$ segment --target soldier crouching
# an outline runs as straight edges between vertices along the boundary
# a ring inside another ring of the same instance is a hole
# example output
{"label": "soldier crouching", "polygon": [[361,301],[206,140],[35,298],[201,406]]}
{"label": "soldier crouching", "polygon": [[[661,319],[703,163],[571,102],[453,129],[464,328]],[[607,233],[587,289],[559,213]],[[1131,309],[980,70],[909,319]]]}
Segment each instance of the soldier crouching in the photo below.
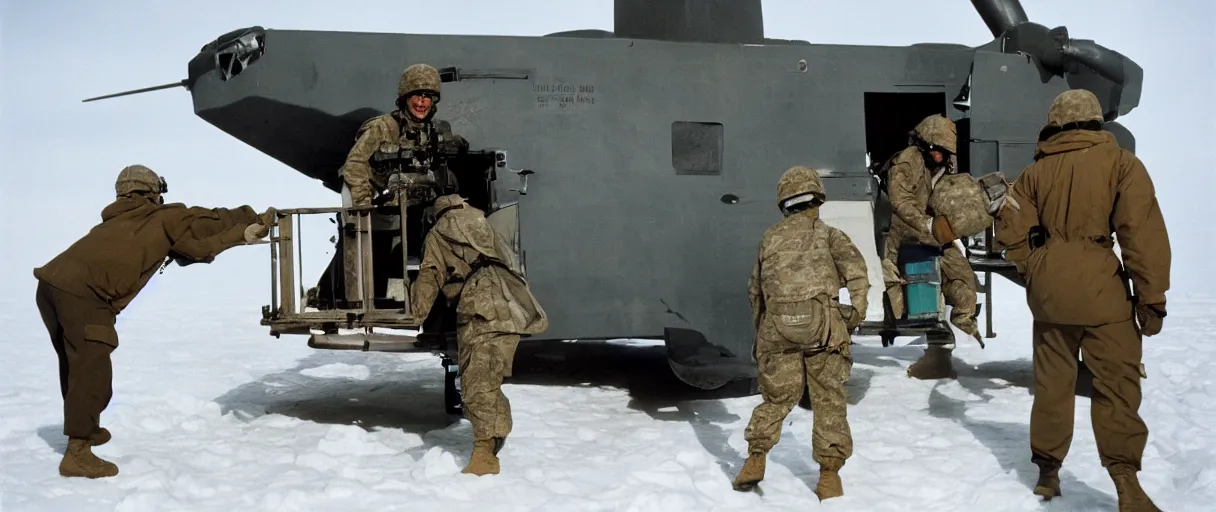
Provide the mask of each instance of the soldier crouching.
{"label": "soldier crouching", "polygon": [[[813,434],[813,458],[820,466],[820,479],[815,491],[821,500],[844,495],[838,472],[852,453],[852,436],[847,420],[847,393],[844,387],[851,373],[850,334],[865,318],[869,286],[866,264],[859,250],[845,233],[821,221],[818,208],[827,198],[817,171],[799,166],[787,170],[778,183],[778,205],[786,218],[767,230],[762,239],[757,260],[748,283],[756,334],[755,353],[758,363],[758,380],[763,402],[755,408],[745,433],[750,453],[734,483],[735,490],[747,490],[763,479],[767,454],[780,439],[781,423],[800,399],[804,388],[809,390],[814,415]],[[839,304],[839,288],[847,285],[852,306]]]}
{"label": "soldier crouching", "polygon": [[433,205],[434,225],[425,238],[421,265],[410,291],[412,315],[421,321],[427,317],[441,290],[448,301],[457,301],[458,364],[465,415],[472,424],[474,436],[473,451],[464,472],[479,475],[500,473],[497,456],[512,428],[510,403],[501,390],[502,379],[511,375],[515,351],[522,334],[537,334],[548,328],[547,316],[530,291],[524,278],[513,269],[513,258],[501,239],[494,232],[481,211],[465,202],[461,196],[452,194],[439,197]]}

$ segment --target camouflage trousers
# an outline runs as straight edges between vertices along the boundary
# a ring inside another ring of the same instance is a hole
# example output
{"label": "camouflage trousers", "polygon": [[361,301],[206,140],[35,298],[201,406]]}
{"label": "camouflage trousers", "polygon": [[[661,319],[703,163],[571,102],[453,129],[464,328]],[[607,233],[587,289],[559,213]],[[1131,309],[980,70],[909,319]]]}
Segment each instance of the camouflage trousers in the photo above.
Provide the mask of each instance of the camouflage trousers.
{"label": "camouflage trousers", "polygon": [[813,459],[822,466],[839,469],[852,454],[853,445],[850,427],[847,420],[847,392],[845,385],[850,376],[852,364],[847,343],[839,349],[819,352],[812,355],[788,351],[791,343],[767,328],[768,321],[763,321],[757,337],[756,355],[758,364],[758,383],[763,402],[755,408],[743,435],[749,446],[749,453],[766,454],[780,441],[782,423],[801,398],[804,390],[809,391],[813,414],[812,439]]}
{"label": "camouflage trousers", "polygon": [[[975,335],[979,333],[976,319],[977,309],[977,291],[975,275],[968,260],[956,246],[950,245],[944,251],[940,261],[942,284],[941,291],[947,305],[951,306],[950,322],[966,333]],[[902,239],[894,229],[888,236],[884,249],[884,283],[897,317],[902,316],[903,307],[902,294],[897,281],[893,280],[898,274],[888,275],[897,270],[898,252],[901,243],[920,243],[914,238]]]}
{"label": "camouflage trousers", "polygon": [[475,321],[459,328],[458,334],[459,342],[458,362],[464,413],[472,425],[475,441],[507,437],[513,426],[509,400],[501,390],[502,379],[511,375],[515,351],[520,340],[519,335],[481,331]]}

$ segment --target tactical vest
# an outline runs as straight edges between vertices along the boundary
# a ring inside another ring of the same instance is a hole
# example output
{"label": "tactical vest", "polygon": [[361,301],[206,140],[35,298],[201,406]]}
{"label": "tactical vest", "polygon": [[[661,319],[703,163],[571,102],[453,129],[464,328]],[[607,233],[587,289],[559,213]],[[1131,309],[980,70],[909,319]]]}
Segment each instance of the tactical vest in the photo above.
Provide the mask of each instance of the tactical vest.
{"label": "tactical vest", "polygon": [[[426,202],[440,195],[458,192],[458,184],[455,176],[440,157],[440,152],[447,148],[454,138],[451,133],[446,133],[433,122],[427,122],[416,128],[406,125],[402,126],[393,115],[386,115],[392,133],[397,133],[396,139],[381,141],[370,159],[371,179],[381,190],[397,186],[411,190],[408,195],[414,200]],[[395,173],[401,181],[395,184],[390,181]]]}
{"label": "tactical vest", "polygon": [[414,170],[416,172],[429,169],[437,148],[437,139],[433,125],[427,122],[418,128],[400,125],[394,116],[387,116],[391,128],[390,132],[398,134],[395,139],[381,141],[369,162],[376,180],[380,183],[386,183],[388,176],[395,172]]}

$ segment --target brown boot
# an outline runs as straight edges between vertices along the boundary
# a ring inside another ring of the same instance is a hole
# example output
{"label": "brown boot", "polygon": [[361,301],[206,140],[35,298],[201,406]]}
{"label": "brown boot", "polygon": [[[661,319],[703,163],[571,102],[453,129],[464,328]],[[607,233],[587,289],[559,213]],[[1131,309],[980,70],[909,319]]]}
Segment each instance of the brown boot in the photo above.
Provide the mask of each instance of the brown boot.
{"label": "brown boot", "polygon": [[92,453],[89,439],[83,438],[70,438],[63,458],[59,466],[60,475],[66,477],[81,477],[94,478],[116,476],[119,471],[117,466],[113,463],[99,458]]}
{"label": "brown boot", "polygon": [[936,344],[932,344],[925,348],[924,355],[907,369],[907,375],[915,379],[924,380],[951,379],[956,378],[957,374],[953,367],[952,356],[952,350]]}
{"label": "brown boot", "polygon": [[820,464],[820,477],[815,492],[821,501],[837,497],[843,496],[843,489],[841,480],[838,472],[843,464],[837,463]]}
{"label": "brown boot", "polygon": [[743,467],[733,483],[733,488],[738,491],[746,491],[750,490],[764,478],[766,462],[766,455],[763,453],[751,453],[745,461]]}
{"label": "brown boot", "polygon": [[1039,467],[1040,471],[1037,483],[1033,491],[1034,494],[1042,497],[1044,501],[1050,501],[1051,499],[1062,495],[1060,488],[1059,472],[1060,466],[1046,462],[1042,463],[1035,462]]}
{"label": "brown boot", "polygon": [[1109,471],[1116,488],[1118,500],[1118,512],[1161,512],[1147,495],[1140,485],[1134,468],[1123,465],[1114,465]]}
{"label": "brown boot", "polygon": [[106,444],[111,438],[111,433],[106,428],[102,427],[95,431],[89,436],[88,440],[91,446],[100,446]]}
{"label": "brown boot", "polygon": [[468,464],[461,473],[474,474],[480,476],[488,474],[498,474],[500,470],[499,460],[494,453],[494,440],[490,439],[474,440],[474,447]]}

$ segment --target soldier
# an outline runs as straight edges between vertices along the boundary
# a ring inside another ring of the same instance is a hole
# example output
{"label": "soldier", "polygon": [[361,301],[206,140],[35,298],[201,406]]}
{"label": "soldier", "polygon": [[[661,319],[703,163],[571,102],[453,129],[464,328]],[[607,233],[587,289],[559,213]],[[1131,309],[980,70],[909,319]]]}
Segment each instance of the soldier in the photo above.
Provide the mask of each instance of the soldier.
{"label": "soldier", "polygon": [[[1073,433],[1074,397],[1079,349],[1093,375],[1092,422],[1100,459],[1116,486],[1120,511],[1158,511],[1140,486],[1137,477],[1149,431],[1140,416],[1142,336],[1153,336],[1161,331],[1170,276],[1171,254],[1167,231],[1150,176],[1136,155],[1118,146],[1115,137],[1103,128],[1103,112],[1095,94],[1078,88],[1059,94],[1052,104],[1035,153],[1035,162],[1023,171],[1008,193],[1018,206],[1009,201],[997,214],[995,241],[1017,265],[1026,282],[1028,306],[1033,316],[1035,387],[1030,424],[1031,457],[1041,471],[1034,493],[1048,499],[1060,495],[1059,469],[1069,449]],[[1123,264],[1113,250],[1112,230],[1117,237]]]}
{"label": "soldier", "polygon": [[[815,492],[821,500],[844,495],[838,472],[852,453],[852,438],[846,415],[847,396],[844,386],[851,373],[850,333],[865,319],[869,286],[866,262],[847,234],[823,222],[819,217],[819,208],[826,200],[826,193],[817,171],[798,165],[786,171],[777,184],[778,206],[786,218],[764,232],[748,289],[757,334],[754,353],[758,364],[758,380],[763,402],[755,408],[745,433],[750,453],[734,483],[735,490],[747,490],[763,479],[767,454],[780,439],[781,423],[808,388],[814,413],[813,457],[820,465],[820,478]],[[848,287],[851,306],[839,304],[840,287]]]}
{"label": "soldier", "polygon": [[511,375],[514,356],[521,335],[541,333],[548,327],[546,314],[530,291],[524,278],[515,269],[514,258],[501,239],[492,229],[482,212],[456,194],[440,196],[433,205],[434,225],[424,239],[423,257],[418,274],[410,289],[411,313],[420,321],[426,318],[441,291],[447,300],[457,302],[458,366],[465,414],[472,424],[474,439],[471,459],[462,472],[480,475],[500,473],[497,456],[512,428],[511,405],[501,390],[502,379]]}
{"label": "soldier", "polygon": [[[969,262],[959,249],[953,245],[953,237],[946,233],[949,229],[944,217],[934,215],[929,209],[929,201],[934,183],[944,174],[957,172],[954,156],[956,152],[956,126],[948,118],[936,114],[927,117],[916,126],[911,135],[911,144],[894,158],[889,171],[888,191],[893,211],[889,233],[885,242],[883,264],[886,293],[898,318],[902,312],[899,287],[901,283],[896,265],[900,247],[906,244],[917,244],[941,248],[942,293],[947,304],[952,306],[950,321],[961,330],[981,341],[976,321],[976,295],[975,278]],[[926,357],[909,368],[909,375],[924,378],[936,376],[936,356],[927,350]]]}
{"label": "soldier", "polygon": [[261,216],[247,205],[236,209],[188,207],[179,203],[165,205],[162,194],[168,192],[165,180],[143,165],[131,165],[120,171],[116,183],[116,200],[101,211],[102,222],[74,244],[33,273],[38,281],[36,302],[59,359],[61,394],[64,401],[64,433],[70,439],[59,469],[61,476],[107,477],[118,474],[117,465],[94,456],[90,447],[105,444],[112,435],[98,423],[112,396],[111,354],[119,345],[115,319],[170,257],[182,264],[211,262],[219,253],[237,245],[252,243],[266,236],[275,211],[271,209]]}
{"label": "soldier", "polygon": [[[345,206],[363,206],[370,205],[376,190],[383,190],[387,185],[386,178],[373,171],[371,160],[376,151],[395,151],[402,149],[433,147],[445,151],[467,150],[468,144],[464,138],[453,133],[448,122],[434,119],[440,97],[440,77],[437,69],[425,64],[415,64],[407,68],[400,77],[397,91],[396,110],[367,120],[357,131],[355,144],[350,150],[341,171],[344,178],[343,198]],[[448,186],[454,186],[455,178],[449,177]]]}

